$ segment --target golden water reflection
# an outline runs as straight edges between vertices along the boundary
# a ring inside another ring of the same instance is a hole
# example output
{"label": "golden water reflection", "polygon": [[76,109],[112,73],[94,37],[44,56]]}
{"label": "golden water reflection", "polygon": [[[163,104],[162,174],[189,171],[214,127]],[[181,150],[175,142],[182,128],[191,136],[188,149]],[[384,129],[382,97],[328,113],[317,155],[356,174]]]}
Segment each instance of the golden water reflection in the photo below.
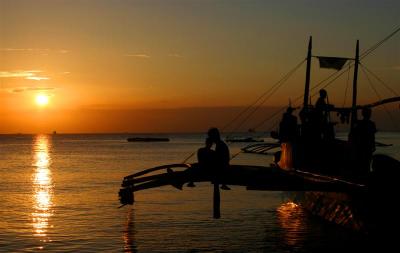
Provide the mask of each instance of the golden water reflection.
{"label": "golden water reflection", "polygon": [[285,231],[283,238],[285,240],[286,244],[292,246],[296,246],[302,241],[303,237],[302,233],[304,229],[305,224],[304,219],[304,215],[305,217],[304,211],[300,206],[293,202],[288,202],[281,205],[277,210],[277,214],[278,220],[280,225]]}
{"label": "golden water reflection", "polygon": [[40,237],[42,242],[46,242],[50,241],[47,235],[49,227],[51,227],[49,220],[53,213],[52,207],[53,205],[52,199],[53,195],[53,187],[51,171],[51,158],[50,154],[51,144],[51,137],[47,135],[39,135],[35,137],[33,148],[33,164],[34,172],[32,177],[33,193],[33,210],[32,215],[34,235]]}
{"label": "golden water reflection", "polygon": [[133,209],[129,209],[128,213],[127,214],[127,218],[125,224],[125,228],[123,232],[124,250],[124,252],[131,253],[136,253],[137,251],[134,235],[135,234],[134,221],[134,213]]}

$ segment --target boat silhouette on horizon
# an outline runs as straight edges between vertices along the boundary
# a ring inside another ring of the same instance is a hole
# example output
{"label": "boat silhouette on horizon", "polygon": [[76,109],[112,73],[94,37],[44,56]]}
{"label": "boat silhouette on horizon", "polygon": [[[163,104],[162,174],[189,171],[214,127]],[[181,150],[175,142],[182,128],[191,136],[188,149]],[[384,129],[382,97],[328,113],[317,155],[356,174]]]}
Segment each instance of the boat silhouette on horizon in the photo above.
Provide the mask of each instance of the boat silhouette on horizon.
{"label": "boat silhouette on horizon", "polygon": [[169,142],[170,140],[169,138],[163,137],[131,137],[126,139],[128,140],[126,141],[131,142]]}

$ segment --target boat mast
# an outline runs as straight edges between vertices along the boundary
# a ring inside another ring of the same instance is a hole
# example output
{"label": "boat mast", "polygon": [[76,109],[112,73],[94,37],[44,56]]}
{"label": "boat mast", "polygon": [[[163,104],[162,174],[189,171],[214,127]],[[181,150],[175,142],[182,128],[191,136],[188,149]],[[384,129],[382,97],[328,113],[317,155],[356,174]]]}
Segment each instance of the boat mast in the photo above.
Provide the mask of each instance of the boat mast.
{"label": "boat mast", "polygon": [[309,91],[310,83],[310,77],[311,63],[311,59],[312,41],[312,36],[310,36],[309,41],[308,47],[307,62],[306,76],[305,87],[304,96],[303,107],[304,109],[308,108]]}
{"label": "boat mast", "polygon": [[354,68],[353,88],[352,104],[351,117],[351,121],[350,128],[352,131],[357,120],[357,81],[358,75],[359,55],[359,40],[357,40],[356,48],[356,52]]}

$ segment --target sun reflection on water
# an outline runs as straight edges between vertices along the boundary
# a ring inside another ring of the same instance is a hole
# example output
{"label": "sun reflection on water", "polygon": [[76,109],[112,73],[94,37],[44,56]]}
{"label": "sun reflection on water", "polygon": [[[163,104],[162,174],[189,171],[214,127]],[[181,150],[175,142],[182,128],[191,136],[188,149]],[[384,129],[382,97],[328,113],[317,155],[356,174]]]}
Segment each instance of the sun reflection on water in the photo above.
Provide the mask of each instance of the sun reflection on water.
{"label": "sun reflection on water", "polygon": [[127,219],[125,223],[125,228],[123,232],[124,250],[124,252],[131,253],[136,253],[137,251],[134,235],[135,234],[134,221],[134,214],[133,209],[129,209],[128,213],[127,214]]}
{"label": "sun reflection on water", "polygon": [[285,231],[283,240],[284,239],[287,245],[294,246],[298,246],[301,242],[303,238],[302,232],[304,232],[305,226],[304,218],[305,214],[303,210],[300,206],[293,202],[287,202],[278,207],[277,212],[278,220],[281,226]]}
{"label": "sun reflection on water", "polygon": [[33,231],[34,235],[40,237],[40,241],[45,242],[51,241],[47,236],[48,232],[48,228],[52,226],[49,223],[49,219],[52,215],[52,208],[53,204],[52,200],[53,192],[53,187],[50,167],[51,163],[50,151],[51,147],[51,141],[49,136],[45,135],[37,135],[33,145],[33,164],[34,170],[32,178],[33,192],[33,210],[32,214],[33,224]]}

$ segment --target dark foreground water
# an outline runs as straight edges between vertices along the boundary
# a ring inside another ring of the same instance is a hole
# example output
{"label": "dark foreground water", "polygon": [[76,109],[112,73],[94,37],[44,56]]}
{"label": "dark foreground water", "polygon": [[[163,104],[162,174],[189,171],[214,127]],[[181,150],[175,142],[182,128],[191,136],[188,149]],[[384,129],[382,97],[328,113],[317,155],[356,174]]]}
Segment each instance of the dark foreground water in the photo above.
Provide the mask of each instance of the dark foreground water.
{"label": "dark foreground water", "polygon": [[[221,204],[222,218],[216,221],[212,217],[212,186],[206,183],[179,191],[169,186],[136,193],[136,204],[119,209],[118,192],[122,177],[142,169],[163,164],[181,162],[188,154],[202,146],[204,135],[169,135],[171,143],[128,143],[126,139],[129,135],[59,135],[0,135],[0,252],[200,252],[337,252],[352,249],[356,251],[366,248],[368,238],[310,216],[299,206],[287,201],[283,193],[248,191],[241,187],[232,187],[231,191],[221,191]],[[378,152],[391,154],[399,159],[400,135],[395,133],[382,133],[377,137],[380,142],[398,144],[391,147],[378,149]],[[272,157],[247,154],[238,156],[231,163],[268,165]],[[242,146],[237,144],[230,148],[234,154]]]}

